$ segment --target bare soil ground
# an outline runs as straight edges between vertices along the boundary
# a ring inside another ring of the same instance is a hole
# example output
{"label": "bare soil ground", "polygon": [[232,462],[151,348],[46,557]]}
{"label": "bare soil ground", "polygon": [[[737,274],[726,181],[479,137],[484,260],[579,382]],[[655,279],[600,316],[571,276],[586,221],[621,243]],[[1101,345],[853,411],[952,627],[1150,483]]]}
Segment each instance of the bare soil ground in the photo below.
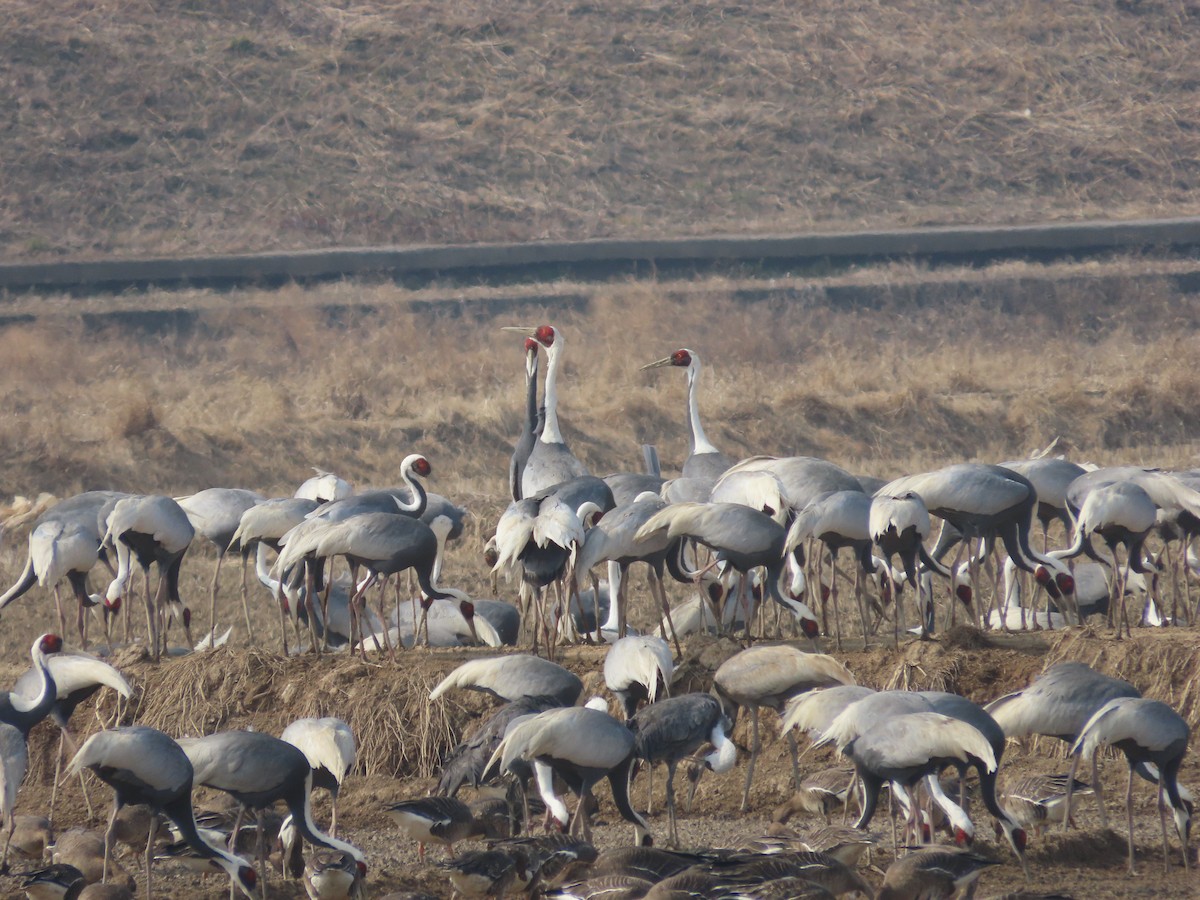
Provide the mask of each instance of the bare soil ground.
{"label": "bare soil ground", "polygon": [[[224,728],[253,727],[274,732],[299,715],[332,714],[346,717],[356,729],[361,746],[360,767],[347,784],[340,807],[343,836],[365,849],[371,861],[370,896],[414,888],[448,897],[448,885],[440,871],[417,863],[414,847],[398,835],[384,809],[388,803],[423,794],[434,784],[437,756],[495,703],[479,695],[461,693],[431,707],[425,699],[428,689],[459,663],[484,651],[419,651],[402,654],[397,662],[302,658],[285,660],[265,653],[222,650],[208,656],[177,659],[155,666],[129,653],[117,657],[138,689],[137,701],[121,715],[180,734]],[[1080,659],[1125,678],[1197,719],[1196,665],[1200,657],[1200,637],[1186,631],[1142,633],[1119,645],[1105,635],[1078,629],[1070,633],[962,638],[910,643],[898,651],[878,646],[838,653],[862,683],[881,688],[904,682],[915,688],[946,688],[982,702],[1024,685],[1046,665],[1061,659]],[[1122,759],[1110,757],[1102,769],[1112,829],[1101,830],[1093,802],[1083,802],[1075,831],[1031,839],[1029,883],[980,813],[977,849],[1003,862],[984,878],[982,896],[1018,888],[1064,892],[1076,897],[1195,897],[1195,873],[1184,874],[1175,840],[1165,875],[1152,789],[1139,783],[1135,795],[1138,876],[1126,875],[1123,806],[1125,767]],[[684,846],[728,846],[766,831],[774,807],[791,795],[791,777],[786,744],[777,738],[773,715],[764,716],[765,745],[747,814],[738,813],[744,769],[702,779],[692,814],[682,814],[681,827]],[[19,798],[22,813],[46,810],[56,734],[45,724],[33,733],[31,772]],[[714,667],[739,647],[729,639],[695,638],[685,647],[684,680],[676,689],[701,688]],[[1067,769],[1057,742],[1009,746],[1002,771],[1006,777]],[[88,818],[77,783],[68,782],[59,794],[58,827],[85,823],[101,828],[110,793],[92,782],[96,816]],[[224,878],[201,879],[161,866],[163,896],[218,897],[228,894]],[[585,678],[585,693],[601,692],[602,647],[565,649],[563,662]],[[600,791],[598,845],[616,847],[630,840],[630,827],[618,818],[604,791]],[[885,848],[874,855],[874,866],[886,869],[891,839],[885,816],[872,823]],[[806,755],[801,771],[814,771],[834,762],[825,750]],[[652,823],[660,835],[666,826],[659,776]],[[302,897],[303,891],[273,875],[273,896]],[[1200,779],[1200,767],[1190,753],[1181,778],[1194,787]],[[77,715],[83,734],[99,726],[86,708]],[[742,721],[734,738],[744,749],[749,742],[748,721]],[[220,808],[221,797],[200,791],[198,803]],[[644,775],[635,784],[635,803],[645,809]],[[802,830],[821,821],[799,818],[791,823]],[[317,819],[328,821],[324,800],[317,804]],[[100,703],[103,715],[113,715],[111,698]],[[881,876],[869,868],[865,877],[877,884]]]}

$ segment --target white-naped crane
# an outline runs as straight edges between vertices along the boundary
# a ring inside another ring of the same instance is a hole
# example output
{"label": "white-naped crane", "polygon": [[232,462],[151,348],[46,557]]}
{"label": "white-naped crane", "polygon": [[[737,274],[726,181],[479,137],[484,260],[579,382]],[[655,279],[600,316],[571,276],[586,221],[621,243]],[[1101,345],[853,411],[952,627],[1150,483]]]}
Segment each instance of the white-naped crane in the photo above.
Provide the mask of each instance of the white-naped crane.
{"label": "white-naped crane", "polygon": [[[87,655],[61,652],[46,657],[47,668],[54,685],[54,700],[48,714],[60,728],[60,738],[50,803],[50,816],[53,817],[58,785],[58,777],[63,759],[65,746],[69,746],[72,753],[78,749],[69,728],[69,722],[76,708],[104,687],[109,687],[126,700],[132,697],[133,689],[120,671],[106,662]],[[36,666],[21,674],[14,686],[14,693],[32,699],[44,689],[44,677],[40,668]],[[84,785],[83,792],[90,814],[91,805]]]}
{"label": "white-naped crane", "polygon": [[[755,509],[732,503],[678,503],[668,505],[648,519],[635,533],[636,540],[646,540],[660,534],[669,539],[687,537],[710,548],[716,555],[715,566],[723,564],[741,575],[738,592],[739,599],[744,609],[749,609],[749,589],[748,576],[751,570],[760,567],[765,569],[765,593],[790,612],[794,607],[781,594],[779,587],[785,564],[783,548],[787,532],[768,515]],[[815,619],[802,618],[801,626],[807,637],[815,638],[819,630]],[[747,615],[747,633],[751,626]]]}
{"label": "white-naped crane", "polygon": [[1060,457],[1041,456],[1031,458],[1001,462],[1001,466],[1022,475],[1032,483],[1037,493],[1038,500],[1035,514],[1043,528],[1043,552],[1048,552],[1048,530],[1051,522],[1056,520],[1062,523],[1066,534],[1070,534],[1073,524],[1067,501],[1067,492],[1072,482],[1087,471],[1084,467]]}
{"label": "white-naped crane", "polygon": [[733,478],[740,472],[761,471],[773,474],[783,487],[783,499],[789,510],[800,510],[819,495],[841,490],[862,490],[862,486],[854,476],[839,466],[826,460],[812,457],[784,457],[756,456],[741,461],[729,468],[723,476],[722,480]]}
{"label": "white-naped crane", "polygon": [[[1102,562],[1109,562],[1098,556],[1089,543],[1093,534],[1100,534],[1108,547],[1115,576],[1114,595],[1109,598],[1109,623],[1115,619],[1117,640],[1122,637],[1122,628],[1127,635],[1131,633],[1126,611],[1125,588],[1128,571],[1144,574],[1148,572],[1143,557],[1143,546],[1156,520],[1158,508],[1148,492],[1136,481],[1117,481],[1098,485],[1087,492],[1077,514],[1071,547],[1054,554],[1063,558],[1074,558],[1085,552]],[[1121,566],[1116,547],[1124,545],[1126,555],[1125,566]]]}
{"label": "white-naped crane", "polygon": [[[895,633],[897,641],[904,628],[900,587],[891,575],[893,554],[899,557],[907,580],[920,604],[922,592],[918,581],[922,568],[951,579],[955,597],[971,609],[972,589],[969,577],[961,567],[952,572],[929,555],[923,543],[931,530],[931,518],[923,500],[915,491],[906,491],[896,494],[883,493],[882,489],[871,500],[868,525],[872,541],[879,549],[885,562],[895,609]],[[934,607],[931,601],[919,612],[923,633],[928,635],[934,631]]]}
{"label": "white-naped crane", "polygon": [[605,656],[603,670],[606,687],[619,699],[627,721],[632,718],[641,702],[654,703],[660,695],[669,696],[674,664],[669,645],[662,638],[651,635],[622,637],[612,645]]}
{"label": "white-naped crane", "polygon": [[[655,594],[666,618],[670,618],[670,607],[663,585],[663,570],[670,562],[670,554],[678,552],[679,541],[660,533],[638,539],[637,535],[640,528],[653,516],[667,506],[662,499],[651,494],[642,493],[628,504],[617,506],[608,512],[586,532],[574,566],[576,591],[581,587],[581,581],[599,562],[615,563],[617,587],[615,602],[617,637],[625,636],[627,626],[627,576],[629,567],[635,563],[644,563],[649,567],[651,592]],[[610,594],[613,574],[610,567]],[[600,630],[599,616],[596,629]]]}
{"label": "white-naped crane", "polygon": [[442,761],[438,784],[434,793],[441,796],[454,797],[463,785],[477,787],[481,784],[485,768],[510,723],[518,717],[535,714],[564,705],[560,698],[551,696],[523,696],[508,702],[496,709],[476,727],[474,731],[450,750]]}
{"label": "white-naped crane", "polygon": [[10,692],[0,692],[0,722],[14,726],[25,739],[33,727],[49,715],[57,699],[57,687],[49,666],[49,655],[61,652],[63,644],[61,636],[48,633],[40,636],[31,644],[30,653],[34,675],[34,683]]}
{"label": "white-naped crane", "polygon": [[897,858],[888,868],[875,900],[948,900],[953,897],[973,897],[979,879],[988,868],[997,864],[995,861],[967,850],[944,847],[917,850]]}
{"label": "white-naped crane", "polygon": [[[782,481],[772,472],[764,470],[737,470],[723,475],[706,496],[699,497],[699,502],[720,503],[735,503],[761,511],[782,525],[786,525],[790,509]],[[672,497],[672,502],[683,502]]]}
{"label": "white-naped crane", "polygon": [[[854,827],[865,829],[873,817],[883,785],[889,782],[911,791],[921,781],[932,775],[936,776],[945,766],[958,764],[978,766],[981,772],[996,773],[997,763],[991,745],[975,727],[957,718],[933,712],[908,712],[887,717],[875,722],[841,747],[842,751],[854,764],[863,788],[863,809]],[[915,802],[908,804],[908,833],[921,834],[918,806]],[[1018,831],[1018,845],[1023,851],[1023,832]]]}
{"label": "white-naped crane", "polygon": [[240,804],[239,817],[233,830],[236,834],[244,812],[254,812],[258,825],[258,859],[265,862],[266,849],[263,837],[264,811],[279,801],[284,802],[301,837],[312,845],[352,854],[358,862],[364,875],[366,871],[365,857],[359,848],[322,832],[312,819],[310,801],[314,773],[305,751],[290,743],[265,733],[248,731],[224,731],[200,737],[180,739],[178,743],[193,766],[195,783],[228,793]]}
{"label": "white-naped crane", "polygon": [[[1177,560],[1186,557],[1191,538],[1200,532],[1200,479],[1186,472],[1172,472],[1159,469],[1134,466],[1115,466],[1097,469],[1085,473],[1071,483],[1067,493],[1067,502],[1072,514],[1078,514],[1091,491],[1105,485],[1120,482],[1132,482],[1147,493],[1157,508],[1156,530],[1163,543],[1163,555],[1169,557],[1171,544],[1177,540],[1183,540]],[[1178,591],[1173,596],[1172,619],[1178,619]]]}
{"label": "white-naped crane", "polygon": [[438,543],[438,551],[433,572],[433,580],[436,584],[440,580],[445,558],[447,543],[461,537],[464,531],[467,518],[469,514],[467,509],[454,503],[443,495],[427,491],[425,509],[418,518],[427,525],[434,533]]}
{"label": "white-naped crane", "polygon": [[[850,549],[857,563],[853,589],[861,619],[863,639],[867,640],[869,630],[862,590],[862,573],[873,574],[876,568],[872,552],[872,535],[870,527],[873,500],[860,490],[843,490],[817,496],[796,514],[788,530],[784,546],[784,554],[795,554],[799,563],[804,564],[804,545],[811,540],[819,540],[829,552],[831,579],[828,597],[833,609],[836,648],[841,651],[841,623],[838,605],[838,557],[841,550]],[[822,596],[822,612],[824,631],[829,631],[826,607]],[[820,575],[821,561],[819,557],[817,583],[823,583]]]}
{"label": "white-naped crane", "polygon": [[[269,584],[270,558],[268,551],[281,552],[280,540],[293,528],[301,524],[322,503],[315,498],[271,498],[249,508],[244,512],[231,542],[237,547],[242,559],[242,573],[241,594],[244,604],[248,604],[247,568],[250,554],[255,553],[255,569],[259,580],[269,587],[274,597],[281,586]],[[284,648],[287,653],[286,616],[281,592],[277,600],[280,610]]]}
{"label": "white-naped crane", "polygon": [[1174,709],[1162,702],[1145,698],[1118,697],[1107,702],[1088,720],[1071,749],[1073,761],[1068,783],[1067,805],[1070,805],[1070,782],[1080,755],[1095,757],[1101,747],[1108,746],[1121,750],[1125,755],[1129,768],[1126,804],[1128,835],[1128,865],[1130,873],[1134,873],[1133,805],[1133,780],[1136,769],[1154,765],[1158,774],[1158,805],[1164,855],[1164,871],[1168,868],[1169,852],[1164,795],[1171,808],[1177,832],[1181,841],[1184,869],[1189,869],[1188,842],[1192,804],[1181,796],[1178,772],[1187,749],[1190,732],[1187,722]]}
{"label": "white-naped crane", "polygon": [[348,723],[336,717],[307,717],[298,719],[289,724],[280,735],[280,739],[296,746],[305,754],[313,771],[312,788],[322,788],[328,791],[331,797],[331,812],[330,835],[337,837],[337,803],[342,783],[355,763],[357,747],[353,732]]}
{"label": "white-naped crane", "polygon": [[854,684],[841,684],[832,686],[816,688],[793,697],[785,704],[781,717],[781,734],[786,734],[794,730],[804,732],[815,742],[820,741],[825,737],[825,733],[838,715],[850,705],[876,692],[870,687]]}
{"label": "white-naped crane", "polygon": [[[193,766],[179,744],[162,732],[145,726],[128,726],[96,733],[85,742],[69,764],[69,773],[74,774],[87,767],[115,790],[114,804],[105,838],[105,869],[107,873],[111,835],[118,811],[127,804],[146,804],[165,815],[177,828],[183,840],[197,852],[224,870],[242,893],[251,898],[261,897],[256,870],[243,859],[206,842],[197,830],[191,801],[194,773]],[[154,896],[151,887],[152,844],[147,844],[146,897]]]}
{"label": "white-naped crane", "polygon": [[[186,514],[196,533],[213,544],[216,552],[216,563],[210,587],[210,642],[215,639],[216,625],[216,602],[219,586],[219,577],[224,558],[232,547],[234,535],[238,531],[242,516],[246,510],[268,499],[256,491],[239,488],[209,488],[190,495],[175,498]],[[243,595],[243,602],[248,642],[253,642],[253,630],[246,599]]]}
{"label": "white-naped crane", "polygon": [[[498,764],[500,773],[507,773],[517,761],[531,763],[541,797],[551,815],[561,826],[590,840],[591,829],[586,810],[586,801],[596,783],[605,778],[609,780],[614,801],[620,815],[635,826],[635,844],[652,844],[649,824],[631,807],[628,791],[634,757],[634,734],[622,723],[603,711],[586,706],[553,709],[513,723],[496,749],[488,768]],[[554,793],[554,774],[559,774],[580,795],[574,818],[569,818],[566,804]]]}
{"label": "white-naped crane", "polygon": [[355,515],[371,512],[390,512],[420,518],[426,510],[428,494],[421,480],[432,475],[432,466],[422,453],[410,453],[403,459],[399,468],[401,484],[394,488],[384,488],[365,490],[337,500],[322,504],[307,518],[340,521]]}
{"label": "white-naped crane", "polygon": [[564,341],[561,331],[548,324],[537,326],[506,326],[501,330],[522,335],[525,339],[532,339],[544,349],[547,355],[547,367],[544,387],[543,402],[545,410],[543,427],[533,445],[522,472],[521,481],[521,497],[531,497],[551,486],[588,474],[587,469],[569,449],[561,433],[558,412],[558,380],[562,364]]}
{"label": "white-naped crane", "polygon": [[[108,515],[102,544],[116,551],[117,573],[107,588],[106,597],[110,602],[125,598],[129,594],[132,575],[132,556],[143,570],[146,596],[147,634],[152,659],[158,661],[165,642],[165,632],[160,641],[160,625],[167,610],[182,623],[188,646],[193,646],[190,624],[190,612],[180,598],[178,586],[181,562],[196,532],[182,507],[171,497],[159,495],[145,495],[119,498]],[[149,568],[152,564],[157,568],[159,579],[155,595],[150,594]]]}
{"label": "white-naped crane", "polygon": [[40,515],[35,521],[29,537],[26,562],[16,582],[0,596],[0,611],[26,593],[35,585],[52,588],[61,632],[66,631],[66,616],[61,602],[60,581],[66,578],[78,603],[77,622],[82,648],[87,646],[84,610],[102,602],[103,598],[90,594],[87,587],[87,575],[101,557],[104,526],[100,512],[128,494],[112,491],[90,491],[64,499]]}
{"label": "white-naped crane", "polygon": [[[416,603],[401,605],[393,626],[385,629],[382,625],[364,637],[359,646],[363,651],[381,651],[391,647],[411,648],[423,641],[428,647],[444,647],[482,645],[494,648],[502,646],[503,641],[489,619],[480,612],[472,598],[460,590],[439,588],[448,598],[422,601],[418,613]],[[468,620],[463,611],[465,603],[475,607],[475,615]]]}
{"label": "white-naped crane", "polygon": [[28,766],[28,750],[26,742],[27,735],[21,732],[17,727],[6,722],[0,722],[0,821],[5,833],[5,841],[3,854],[0,858],[0,874],[9,874],[8,857],[16,824],[15,810],[18,791],[25,777]]}
{"label": "white-naped crane", "polygon": [[[434,599],[454,599],[434,585],[432,575],[438,552],[437,540],[432,530],[416,518],[387,512],[361,513],[341,521],[312,520],[320,523],[318,527],[297,526],[304,532],[288,537],[273,571],[282,574],[306,558],[327,559],[334,556],[344,556],[349,562],[352,578],[356,583],[359,568],[366,568],[369,576],[356,586],[356,591],[350,602],[353,624],[364,604],[367,590],[379,580],[408,569],[415,572],[421,591],[421,604],[424,611]],[[473,626],[474,606],[468,601],[460,601],[460,608],[478,642]],[[351,644],[357,643],[360,629],[352,625]],[[380,617],[386,620],[386,612],[380,600]]]}
{"label": "white-naped crane", "polygon": [[351,495],[354,489],[351,483],[332,472],[313,467],[314,475],[303,482],[294,493],[293,498],[313,501],[319,504],[339,500]]}
{"label": "white-naped crane", "polygon": [[[1098,672],[1083,662],[1067,661],[1052,665],[1023,690],[1010,693],[988,703],[985,708],[1009,738],[1019,739],[1032,734],[1053,737],[1073,745],[1092,716],[1108,702],[1118,698],[1140,698],[1141,692],[1130,683]],[[1104,806],[1097,764],[1093,758],[1091,780],[1103,828],[1107,826],[1107,815]],[[1138,774],[1155,782],[1157,777],[1140,766]]]}
{"label": "white-naped crane", "polygon": [[526,464],[544,425],[544,409],[540,409],[537,398],[538,371],[539,365],[539,343],[531,337],[527,337],[524,342],[525,400],[524,415],[509,463],[509,492],[513,502],[523,499],[522,480]]}
{"label": "white-naped crane", "polygon": [[[724,662],[714,673],[714,690],[733,720],[739,707],[749,708],[752,726],[752,742],[740,810],[746,811],[757,757],[761,747],[759,728],[759,707],[765,707],[780,712],[790,699],[815,688],[852,684],[856,681],[845,665],[828,655],[805,652],[788,645],[760,645],[742,651]],[[792,757],[794,781],[799,784],[797,749],[794,737],[789,730],[787,736]]]}
{"label": "white-naped crane", "polygon": [[[1025,850],[1028,835],[999,803],[997,796],[997,771],[1006,746],[1006,735],[1002,728],[984,708],[960,695],[941,691],[924,691],[919,694],[930,703],[932,711],[957,719],[975,728],[991,746],[994,758],[995,766],[989,770],[980,757],[975,756],[967,762],[954,764],[959,773],[960,795],[958,799],[959,806],[951,806],[936,777],[927,779],[928,786],[941,807],[953,819],[966,803],[965,777],[967,768],[972,765],[977,770],[981,798],[1003,833],[1006,840],[1026,871]],[[973,826],[966,830],[973,836]]]}
{"label": "white-naped crane", "polygon": [[467,661],[448,674],[430,693],[430,700],[435,700],[450,690],[457,689],[478,690],[509,702],[525,697],[554,697],[564,706],[573,706],[584,688],[581,679],[571,671],[551,661],[528,654],[514,654]]}
{"label": "white-naped crane", "polygon": [[702,367],[701,358],[694,350],[683,348],[674,351],[671,355],[642,366],[642,371],[669,366],[685,368],[687,375],[687,407],[688,453],[681,470],[684,478],[706,480],[710,489],[720,476],[734,463],[733,459],[720,451],[709,441],[701,423],[698,405],[698,385]]}
{"label": "white-naped crane", "polygon": [[[569,619],[568,601],[563,589],[573,587],[572,566],[585,537],[585,520],[613,509],[612,491],[602,479],[585,474],[557,484],[509,504],[497,524],[495,538],[497,558],[492,570],[519,578],[522,583],[521,597],[528,604],[521,617],[530,628],[534,647],[543,641],[548,658],[552,656],[560,619]],[[555,592],[554,609],[543,609],[543,590],[552,584]]]}
{"label": "white-naped crane", "polygon": [[[1033,573],[1039,584],[1068,594],[1074,588],[1066,567],[1060,562],[1033,550],[1028,544],[1033,512],[1037,502],[1037,492],[1030,481],[1017,473],[999,466],[963,462],[934,471],[901,477],[879,489],[878,494],[896,497],[912,492],[920,497],[930,513],[945,520],[963,540],[949,570],[956,571],[964,547],[981,540],[989,546],[997,537],[1003,543],[1006,553],[1021,570]],[[977,557],[969,552],[971,584],[978,584]],[[941,557],[941,550],[935,549],[931,556],[936,559]],[[976,624],[982,618],[982,610],[976,610]],[[999,594],[997,569],[995,595]]]}
{"label": "white-naped crane", "polygon": [[630,719],[629,726],[634,735],[634,754],[651,765],[662,761],[667,765],[666,800],[669,822],[669,840],[672,846],[678,846],[679,840],[675,809],[674,778],[678,763],[707,743],[711,743],[715,749],[704,758],[704,764],[718,774],[727,771],[736,763],[737,749],[729,736],[732,726],[719,701],[709,693],[692,693],[662,700],[639,711]]}

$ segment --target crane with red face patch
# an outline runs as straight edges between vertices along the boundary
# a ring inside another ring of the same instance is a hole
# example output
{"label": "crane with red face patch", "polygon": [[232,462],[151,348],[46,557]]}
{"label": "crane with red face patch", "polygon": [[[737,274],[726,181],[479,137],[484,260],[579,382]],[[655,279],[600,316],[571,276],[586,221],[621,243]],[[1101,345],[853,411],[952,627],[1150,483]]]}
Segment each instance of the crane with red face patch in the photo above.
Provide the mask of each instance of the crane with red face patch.
{"label": "crane with red face patch", "polygon": [[[899,497],[912,493],[920,497],[930,514],[942,518],[950,527],[931,556],[938,560],[959,537],[966,543],[1001,539],[1008,556],[1019,569],[1033,573],[1038,582],[1054,596],[1073,591],[1074,586],[1068,570],[1061,562],[1033,550],[1029,544],[1032,515],[1037,502],[1036,490],[1027,478],[1000,466],[964,462],[934,471],[901,477],[885,485],[876,492],[878,496]],[[978,584],[978,561],[975,555],[968,554],[971,583]],[[956,572],[962,551],[961,547],[949,569]],[[983,610],[976,610],[977,625],[982,619]]]}
{"label": "crane with red face patch", "polygon": [[532,338],[526,338],[524,344],[526,404],[524,419],[510,460],[509,471],[509,491],[513,501],[520,501],[525,495],[522,488],[522,479],[527,462],[544,425],[544,408],[540,408],[537,399],[537,383],[539,356],[539,343]]}
{"label": "crane with red face patch", "polygon": [[702,367],[700,356],[694,350],[682,348],[675,351],[669,356],[650,363],[641,368],[646,370],[670,366],[685,368],[687,373],[687,420],[689,444],[687,457],[682,467],[682,478],[706,481],[709,490],[721,476],[735,461],[718,450],[707,438],[701,422],[698,407],[698,384]]}
{"label": "crane with red face patch", "polygon": [[[108,848],[112,846],[112,832],[120,809],[127,804],[145,804],[167,816],[177,827],[183,840],[199,854],[227,872],[234,885],[248,897],[260,898],[257,873],[245,860],[205,841],[197,829],[191,800],[194,772],[192,764],[178,743],[162,732],[142,725],[98,732],[88,739],[69,764],[69,772],[75,774],[87,767],[115,790],[115,797],[105,841],[105,870],[108,862]],[[151,897],[151,866],[153,855],[151,845],[147,850],[146,896]]]}
{"label": "crane with red face patch", "polygon": [[[107,588],[106,597],[111,602],[124,598],[129,591],[132,575],[130,558],[135,557],[144,574],[147,616],[147,634],[153,660],[159,659],[165,640],[160,641],[160,622],[166,613],[181,620],[189,647],[194,645],[190,629],[190,614],[179,595],[178,583],[182,560],[196,532],[184,510],[174,498],[158,495],[123,497],[115,503],[107,517],[103,545],[115,551],[118,563],[117,574]],[[159,590],[152,597],[149,587],[149,569],[152,563],[158,568]],[[166,609],[155,598],[165,597]]]}
{"label": "crane with red face patch", "polygon": [[534,443],[521,475],[521,497],[530,497],[550,487],[588,474],[587,469],[569,449],[561,433],[558,412],[558,384],[565,343],[561,332],[551,325],[544,324],[539,326],[506,326],[501,330],[519,334],[534,341],[546,351],[548,360],[544,391],[545,421],[541,432]]}

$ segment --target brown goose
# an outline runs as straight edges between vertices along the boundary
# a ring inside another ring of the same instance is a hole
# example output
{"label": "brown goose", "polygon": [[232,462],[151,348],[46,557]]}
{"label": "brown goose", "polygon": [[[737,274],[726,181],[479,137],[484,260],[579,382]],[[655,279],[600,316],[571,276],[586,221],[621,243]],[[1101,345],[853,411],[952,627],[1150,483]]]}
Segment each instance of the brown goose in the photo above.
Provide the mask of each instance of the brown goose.
{"label": "brown goose", "polygon": [[946,900],[972,888],[985,869],[998,863],[967,851],[944,848],[917,851],[898,859],[889,866],[883,883],[876,900]]}
{"label": "brown goose", "polygon": [[425,859],[425,843],[436,843],[444,845],[450,858],[454,856],[453,843],[484,835],[484,827],[474,816],[467,804],[454,798],[442,797],[426,797],[401,802],[388,807],[388,811],[401,829],[412,839],[418,841],[418,854],[421,861]]}

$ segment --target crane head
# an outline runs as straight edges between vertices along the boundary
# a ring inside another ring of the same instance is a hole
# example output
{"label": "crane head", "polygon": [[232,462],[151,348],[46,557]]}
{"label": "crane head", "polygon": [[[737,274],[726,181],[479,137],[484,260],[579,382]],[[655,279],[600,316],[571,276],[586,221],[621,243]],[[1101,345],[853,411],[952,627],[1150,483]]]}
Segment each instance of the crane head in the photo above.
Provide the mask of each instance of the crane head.
{"label": "crane head", "polygon": [[262,896],[258,883],[258,878],[256,870],[252,867],[247,865],[241,865],[237,869],[233,877],[239,887],[246,896],[253,898],[258,898]]}
{"label": "crane head", "polygon": [[46,654],[61,652],[63,645],[63,641],[61,637],[52,633],[43,634],[39,639],[38,646],[41,653]]}
{"label": "crane head", "polygon": [[687,367],[691,365],[692,361],[692,352],[686,349],[680,349],[675,351],[669,356],[652,362],[641,367],[644,370],[668,366],[683,367]]}
{"label": "crane head", "polygon": [[558,335],[554,327],[547,324],[536,326],[504,326],[501,330],[507,332],[520,334],[535,341],[540,345],[548,349],[553,345]]}
{"label": "crane head", "polygon": [[1061,599],[1061,593],[1058,585],[1056,581],[1050,574],[1046,567],[1040,565],[1035,568],[1034,576],[1039,585],[1045,589],[1051,598],[1057,600]]}
{"label": "crane head", "polygon": [[431,466],[427,459],[422,456],[417,456],[412,462],[411,467],[414,473],[423,477],[429,477],[432,471]]}
{"label": "crane head", "polygon": [[974,837],[961,827],[954,827],[954,840],[956,845],[960,847],[968,847],[972,845]]}
{"label": "crane head", "polygon": [[1193,805],[1191,801],[1183,799],[1179,807],[1173,807],[1173,815],[1177,831],[1181,841],[1186,848],[1190,834],[1190,825],[1191,815],[1193,811]]}

